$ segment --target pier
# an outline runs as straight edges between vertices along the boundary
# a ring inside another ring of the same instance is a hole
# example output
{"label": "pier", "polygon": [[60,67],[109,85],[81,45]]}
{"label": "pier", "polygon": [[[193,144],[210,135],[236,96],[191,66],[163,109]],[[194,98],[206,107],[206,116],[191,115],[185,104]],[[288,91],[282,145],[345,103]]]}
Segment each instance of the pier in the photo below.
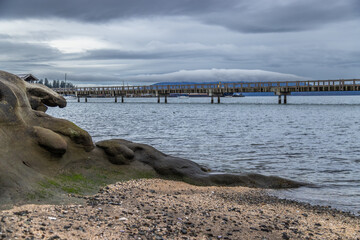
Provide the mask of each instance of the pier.
{"label": "pier", "polygon": [[81,98],[84,98],[86,103],[88,98],[113,98],[116,103],[119,97],[124,104],[124,97],[152,97],[157,98],[158,103],[161,103],[161,98],[163,98],[165,103],[167,103],[167,98],[173,94],[191,94],[191,96],[206,96],[211,97],[211,103],[214,103],[214,98],[217,98],[217,103],[221,103],[221,98],[228,94],[255,93],[260,93],[273,92],[278,98],[278,104],[287,104],[287,96],[294,92],[322,92],[345,91],[360,91],[360,79],[342,79],[338,80],[322,80],[300,81],[266,82],[249,82],[227,83],[199,84],[181,84],[159,85],[129,86],[108,86],[86,87],[78,87],[69,89],[59,88],[54,90],[58,93],[64,95],[75,95],[78,99],[79,103]]}

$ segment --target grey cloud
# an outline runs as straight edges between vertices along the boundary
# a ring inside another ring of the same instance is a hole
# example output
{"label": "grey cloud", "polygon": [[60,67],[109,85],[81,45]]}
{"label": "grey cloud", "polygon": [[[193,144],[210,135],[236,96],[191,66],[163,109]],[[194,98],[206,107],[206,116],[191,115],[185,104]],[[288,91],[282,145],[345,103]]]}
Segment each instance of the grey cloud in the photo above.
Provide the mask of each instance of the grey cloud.
{"label": "grey cloud", "polygon": [[97,85],[120,85],[120,82],[119,77],[110,75],[102,74],[95,71],[91,73],[91,69],[86,73],[76,73],[69,71],[61,71],[53,69],[49,69],[41,72],[34,72],[34,73],[37,77],[42,78],[42,79],[47,78],[50,80],[64,80],[64,74],[67,73],[67,80],[75,85],[79,86],[90,85],[92,86]]}
{"label": "grey cloud", "polygon": [[60,55],[58,51],[48,47],[42,45],[36,44],[29,44],[12,42],[4,41],[0,41],[0,50],[1,54],[0,59],[0,64],[3,70],[15,73],[33,72],[37,69],[44,69],[53,68],[49,62],[55,59],[59,59]]}
{"label": "grey cloud", "polygon": [[224,12],[213,12],[206,15],[202,18],[207,22],[225,26],[231,29],[242,32],[258,33],[275,32],[287,32],[308,30],[313,29],[325,24],[354,19],[360,17],[360,8],[358,1],[354,0],[336,1],[338,0],[316,1],[311,0],[291,1],[275,1],[271,4],[265,0],[259,0],[256,4],[250,3],[245,10],[241,8],[234,8]]}
{"label": "grey cloud", "polygon": [[154,52],[146,51],[126,51],[114,49],[107,49],[103,50],[94,50],[88,51],[78,58],[80,60],[102,60],[123,59],[155,59],[167,57],[169,54],[158,52],[152,51]]}
{"label": "grey cloud", "polygon": [[5,34],[0,34],[0,40],[4,40],[12,38],[8,35],[6,34]]}
{"label": "grey cloud", "polygon": [[[27,0],[2,0],[0,3],[0,13],[3,18],[11,18],[26,17],[30,18],[37,17],[55,17],[77,19],[85,21],[105,21],[113,19],[143,16],[168,15],[185,15],[203,11],[215,7],[220,7],[224,5],[214,0],[199,0],[195,1],[189,0],[176,0],[172,1],[164,0],[156,0],[152,1],[144,0],[105,0],[101,1],[85,0],[78,0],[74,1],[70,0],[55,1],[41,0],[32,0],[31,2]],[[229,2],[236,2],[233,0],[229,0]]]}
{"label": "grey cloud", "polygon": [[217,52],[213,49],[169,49],[161,50],[163,49],[145,50],[147,49],[141,50],[127,50],[109,49],[103,49],[101,50],[90,50],[83,54],[77,58],[76,57],[73,59],[82,60],[123,60],[121,59],[128,60],[132,60],[141,59],[145,60],[158,59],[183,58],[195,58],[198,56],[204,57],[209,56],[223,56],[225,53]]}
{"label": "grey cloud", "polygon": [[91,22],[102,22],[117,19],[142,18],[168,16],[187,16],[209,24],[220,25],[230,29],[242,32],[260,33],[261,32],[284,32],[299,31],[316,28],[325,24],[353,19],[360,17],[360,5],[358,0],[319,0],[315,1],[311,0],[290,0],[286,1],[278,0],[271,1],[265,0],[250,1],[244,0],[229,0],[225,1],[211,0],[154,0],[150,1],[146,0],[107,0],[101,1],[79,0],[74,1],[66,0],[59,1],[39,0],[2,0],[0,3],[0,18],[6,19],[9,18],[15,19],[20,18],[43,18],[54,17]]}
{"label": "grey cloud", "polygon": [[0,41],[0,51],[2,56],[6,56],[6,62],[20,62],[24,61],[29,62],[47,61],[52,60],[61,56],[61,54],[56,50],[45,45],[38,44],[20,43],[13,42],[7,41]]}

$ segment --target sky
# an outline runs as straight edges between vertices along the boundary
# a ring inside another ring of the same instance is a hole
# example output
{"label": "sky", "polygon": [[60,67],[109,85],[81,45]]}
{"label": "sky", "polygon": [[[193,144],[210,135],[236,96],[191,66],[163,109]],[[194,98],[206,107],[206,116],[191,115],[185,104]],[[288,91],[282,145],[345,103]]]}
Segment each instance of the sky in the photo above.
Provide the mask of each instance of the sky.
{"label": "sky", "polygon": [[67,72],[67,79],[77,85],[137,85],[161,82],[192,81],[200,82],[219,81],[252,81],[320,79],[345,79],[360,78],[360,0],[221,0],[75,0],[0,0],[0,69],[16,74],[31,73],[39,78],[58,79],[62,80]]}

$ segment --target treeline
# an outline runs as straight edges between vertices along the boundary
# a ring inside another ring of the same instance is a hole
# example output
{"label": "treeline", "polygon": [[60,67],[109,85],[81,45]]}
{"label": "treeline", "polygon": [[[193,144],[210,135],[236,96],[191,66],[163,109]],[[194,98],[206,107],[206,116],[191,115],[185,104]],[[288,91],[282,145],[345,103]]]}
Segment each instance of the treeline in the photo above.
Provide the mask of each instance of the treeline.
{"label": "treeline", "polygon": [[42,84],[50,88],[75,88],[75,85],[70,82],[66,82],[65,84],[65,81],[55,80],[49,81],[46,77],[44,80],[42,79],[37,82],[40,84]]}

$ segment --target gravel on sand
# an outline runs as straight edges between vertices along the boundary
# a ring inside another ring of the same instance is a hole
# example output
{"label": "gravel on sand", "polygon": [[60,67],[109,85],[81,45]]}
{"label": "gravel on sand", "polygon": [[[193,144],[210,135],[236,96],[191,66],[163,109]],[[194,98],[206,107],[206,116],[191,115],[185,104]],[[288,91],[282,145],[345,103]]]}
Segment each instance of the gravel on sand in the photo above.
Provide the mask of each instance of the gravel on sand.
{"label": "gravel on sand", "polygon": [[24,205],[0,212],[0,239],[171,239],[360,239],[360,218],[333,209],[283,200],[268,195],[265,190],[254,189],[243,187],[199,187],[180,182],[156,179],[123,181],[100,189],[98,194],[91,196],[77,196],[84,199],[84,205]]}

